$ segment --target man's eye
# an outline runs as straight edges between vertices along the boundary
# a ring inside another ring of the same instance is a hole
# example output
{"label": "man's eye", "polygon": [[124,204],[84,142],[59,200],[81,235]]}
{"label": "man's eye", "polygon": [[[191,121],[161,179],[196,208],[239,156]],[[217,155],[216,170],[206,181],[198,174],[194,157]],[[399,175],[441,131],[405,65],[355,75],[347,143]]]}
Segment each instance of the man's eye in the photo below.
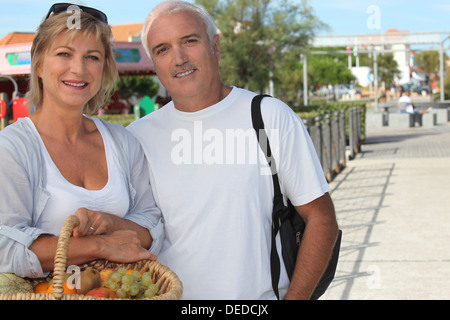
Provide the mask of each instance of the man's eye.
{"label": "man's eye", "polygon": [[162,54],[167,51],[167,48],[163,47],[165,48],[161,48],[156,51],[157,56],[158,55]]}

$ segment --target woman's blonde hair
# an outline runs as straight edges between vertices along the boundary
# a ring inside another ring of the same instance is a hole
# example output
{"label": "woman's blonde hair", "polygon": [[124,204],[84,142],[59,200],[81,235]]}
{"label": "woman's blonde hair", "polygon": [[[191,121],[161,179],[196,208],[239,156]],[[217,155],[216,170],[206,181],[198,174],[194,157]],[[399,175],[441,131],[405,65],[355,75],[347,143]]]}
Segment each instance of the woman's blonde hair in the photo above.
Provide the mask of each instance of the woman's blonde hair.
{"label": "woman's blonde hair", "polygon": [[70,32],[69,39],[72,39],[81,32],[83,36],[94,35],[103,44],[105,51],[105,61],[101,87],[97,93],[86,105],[83,111],[86,115],[95,113],[106,104],[114,90],[118,76],[118,71],[113,52],[113,38],[111,29],[109,25],[94,18],[90,15],[80,11],[80,22],[77,28],[69,29],[68,25],[68,21],[74,17],[71,13],[61,13],[50,17],[42,23],[38,28],[31,49],[31,72],[29,86],[29,90],[26,96],[29,105],[34,105],[37,109],[41,107],[43,103],[43,87],[42,80],[38,75],[38,69],[41,64],[46,53],[57,36],[63,32]]}

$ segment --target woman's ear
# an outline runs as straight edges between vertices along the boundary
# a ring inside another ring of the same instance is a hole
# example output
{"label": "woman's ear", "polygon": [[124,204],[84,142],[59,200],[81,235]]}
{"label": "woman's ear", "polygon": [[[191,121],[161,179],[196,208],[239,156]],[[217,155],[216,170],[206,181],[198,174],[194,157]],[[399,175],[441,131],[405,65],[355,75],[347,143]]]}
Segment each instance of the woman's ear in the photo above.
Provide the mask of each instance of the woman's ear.
{"label": "woman's ear", "polygon": [[42,67],[40,63],[38,65],[37,63],[36,69],[36,73],[39,79],[40,77],[42,80]]}

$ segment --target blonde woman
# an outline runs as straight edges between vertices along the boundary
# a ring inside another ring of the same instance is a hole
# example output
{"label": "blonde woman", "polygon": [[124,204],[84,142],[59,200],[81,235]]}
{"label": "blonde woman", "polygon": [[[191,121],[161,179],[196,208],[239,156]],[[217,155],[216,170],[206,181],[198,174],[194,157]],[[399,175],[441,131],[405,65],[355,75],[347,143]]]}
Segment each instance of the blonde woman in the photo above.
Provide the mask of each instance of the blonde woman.
{"label": "blonde woman", "polygon": [[132,262],[144,259],[156,259],[163,236],[160,210],[156,207],[149,180],[147,163],[139,143],[124,127],[85,116],[96,112],[105,102],[113,90],[118,73],[112,51],[112,34],[105,14],[93,8],[63,4],[54,4],[37,30],[31,52],[32,66],[29,91],[27,95],[28,103],[36,107],[35,113],[0,132],[0,180],[2,184],[0,195],[0,272],[10,272],[22,277],[41,277],[53,269],[58,233],[68,215],[77,214],[81,224],[74,230],[69,246],[68,265],[75,265],[98,259],[105,259],[118,262]]}

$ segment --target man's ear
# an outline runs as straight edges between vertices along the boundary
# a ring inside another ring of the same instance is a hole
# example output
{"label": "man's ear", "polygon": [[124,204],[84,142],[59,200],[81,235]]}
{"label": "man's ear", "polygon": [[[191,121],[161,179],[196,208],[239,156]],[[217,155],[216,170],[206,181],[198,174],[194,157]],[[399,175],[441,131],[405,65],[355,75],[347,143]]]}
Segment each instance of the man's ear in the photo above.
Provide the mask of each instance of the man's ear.
{"label": "man's ear", "polygon": [[221,60],[221,55],[220,40],[220,36],[218,35],[217,34],[214,38],[214,46],[215,50],[218,60]]}

